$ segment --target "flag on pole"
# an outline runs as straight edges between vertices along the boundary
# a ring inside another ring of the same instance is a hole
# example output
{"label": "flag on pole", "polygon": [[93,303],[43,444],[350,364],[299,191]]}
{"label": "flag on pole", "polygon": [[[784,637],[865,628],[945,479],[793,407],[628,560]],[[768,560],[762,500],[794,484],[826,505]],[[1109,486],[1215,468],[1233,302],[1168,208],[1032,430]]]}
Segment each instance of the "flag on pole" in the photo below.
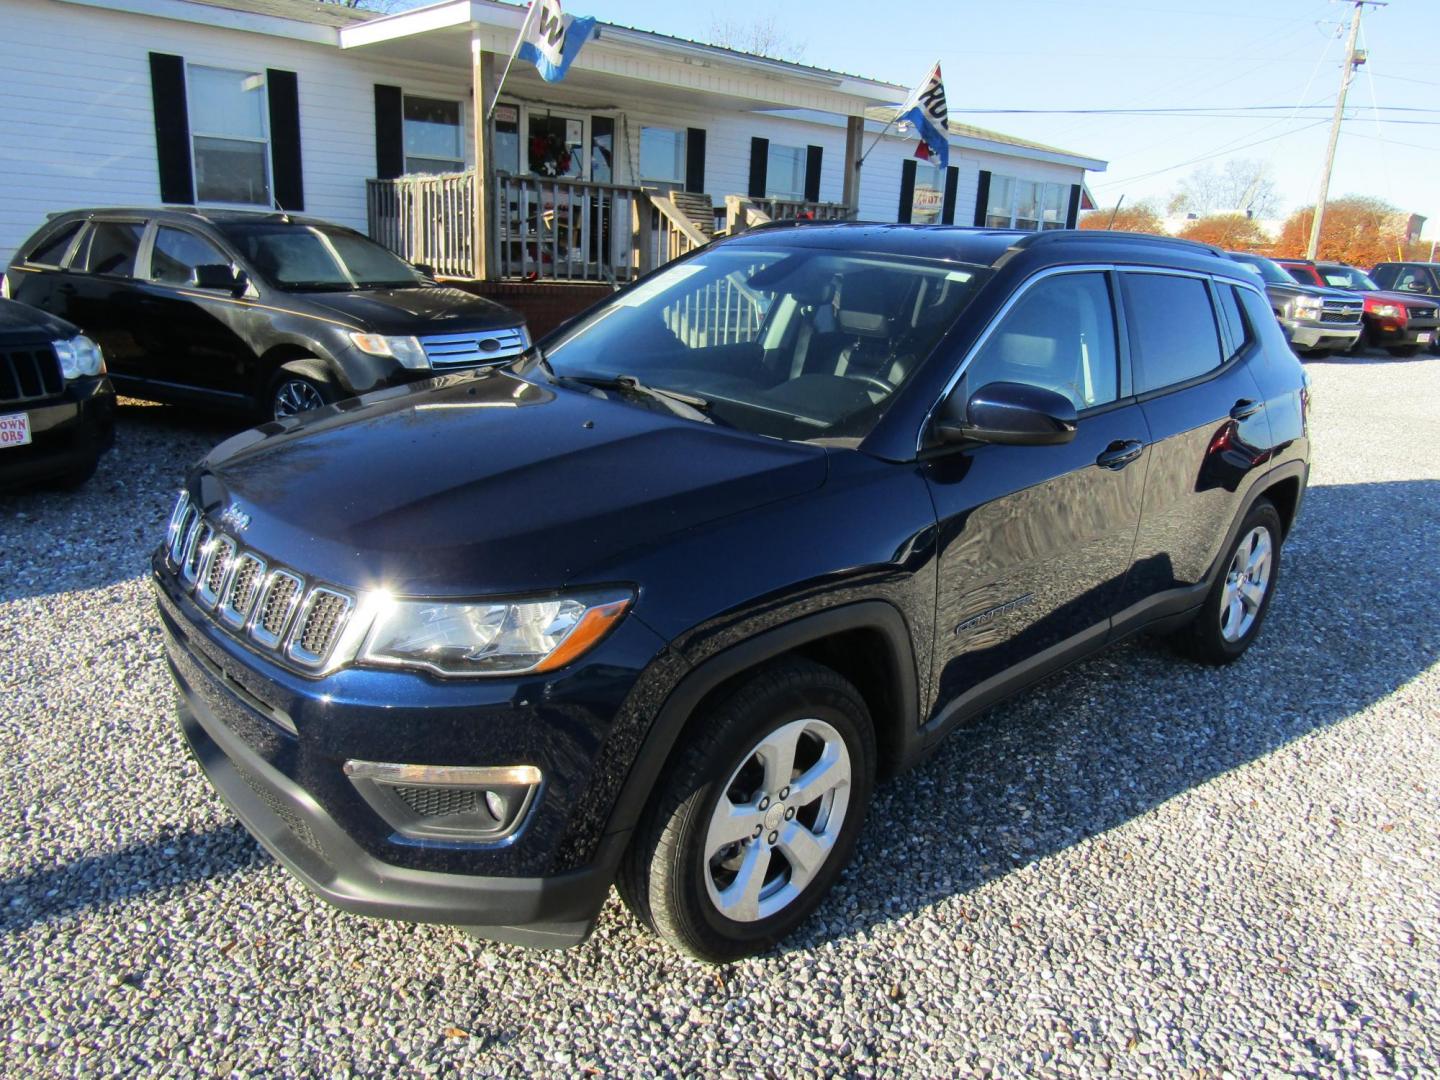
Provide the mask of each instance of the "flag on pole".
{"label": "flag on pole", "polygon": [[560,82],[586,42],[596,31],[596,20],[592,17],[572,17],[564,14],[559,0],[533,0],[520,33],[518,58],[534,63],[541,77],[548,82]]}
{"label": "flag on pole", "polygon": [[922,141],[922,146],[917,149],[917,156],[934,161],[942,169],[948,167],[948,113],[940,66],[938,60],[927,78],[910,96],[902,106],[898,118],[901,125],[913,124]]}

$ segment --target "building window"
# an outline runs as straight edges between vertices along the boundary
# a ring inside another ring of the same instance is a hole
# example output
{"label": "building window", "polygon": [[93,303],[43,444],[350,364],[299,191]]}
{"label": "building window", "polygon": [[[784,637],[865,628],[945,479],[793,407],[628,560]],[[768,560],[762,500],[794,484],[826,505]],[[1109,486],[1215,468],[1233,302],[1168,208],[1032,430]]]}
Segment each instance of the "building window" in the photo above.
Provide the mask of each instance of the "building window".
{"label": "building window", "polygon": [[640,142],[640,171],[642,180],[663,183],[684,184],[686,169],[686,132],[679,130],[654,127],[642,127]]}
{"label": "building window", "polygon": [[766,192],[768,198],[804,201],[807,158],[807,147],[784,146],[771,142],[768,149]]}
{"label": "building window", "polygon": [[910,220],[913,224],[938,224],[942,215],[944,200],[945,174],[938,166],[925,162],[917,162]]}
{"label": "building window", "polygon": [[493,115],[493,139],[494,167],[498,172],[516,175],[520,172],[519,106],[515,104],[500,104],[495,107]]}
{"label": "building window", "polygon": [[191,65],[188,69],[189,110],[197,201],[270,206],[271,200],[266,88],[263,73],[238,71]]}
{"label": "building window", "polygon": [[994,175],[991,179],[986,225],[995,228],[1012,228],[1032,231],[1065,228],[1067,185],[1034,181]]}
{"label": "building window", "polygon": [[461,107],[459,102],[413,96],[406,94],[403,108],[404,128],[405,170],[407,174],[432,174],[462,172],[465,166],[461,135]]}

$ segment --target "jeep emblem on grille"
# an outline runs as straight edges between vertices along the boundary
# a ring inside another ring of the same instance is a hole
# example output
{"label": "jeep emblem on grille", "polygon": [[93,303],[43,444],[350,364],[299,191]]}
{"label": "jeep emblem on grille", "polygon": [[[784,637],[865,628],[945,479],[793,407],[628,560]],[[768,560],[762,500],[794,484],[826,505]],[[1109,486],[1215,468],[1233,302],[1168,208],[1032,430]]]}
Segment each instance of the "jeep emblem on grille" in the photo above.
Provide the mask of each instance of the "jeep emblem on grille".
{"label": "jeep emblem on grille", "polygon": [[251,517],[240,509],[238,503],[232,503],[218,517],[219,524],[235,531],[242,531],[248,528],[251,522]]}

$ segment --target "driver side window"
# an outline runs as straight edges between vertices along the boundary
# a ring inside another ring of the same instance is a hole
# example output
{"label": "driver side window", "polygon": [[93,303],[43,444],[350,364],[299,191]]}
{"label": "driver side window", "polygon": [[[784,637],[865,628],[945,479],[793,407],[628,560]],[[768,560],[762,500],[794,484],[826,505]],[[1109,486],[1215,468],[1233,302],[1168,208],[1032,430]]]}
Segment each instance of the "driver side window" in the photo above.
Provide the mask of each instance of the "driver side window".
{"label": "driver side window", "polygon": [[1026,291],[990,335],[965,372],[967,392],[971,394],[991,382],[1014,382],[1041,387],[1066,396],[1079,412],[1117,400],[1119,389],[1119,367],[1113,306],[1106,274],[1099,272],[1079,272],[1046,277]]}

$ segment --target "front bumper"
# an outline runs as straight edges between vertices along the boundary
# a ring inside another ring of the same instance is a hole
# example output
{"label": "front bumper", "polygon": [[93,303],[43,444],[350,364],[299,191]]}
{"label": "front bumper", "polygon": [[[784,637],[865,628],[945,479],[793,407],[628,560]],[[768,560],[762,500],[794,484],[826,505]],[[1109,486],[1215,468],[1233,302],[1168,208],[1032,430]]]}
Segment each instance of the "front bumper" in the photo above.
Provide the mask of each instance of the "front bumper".
{"label": "front bumper", "polygon": [[115,393],[107,377],[99,376],[71,380],[58,396],[38,402],[10,405],[0,403],[0,414],[28,413],[32,440],[27,446],[0,448],[0,487],[22,487],[83,471],[114,444]]}
{"label": "front bumper", "polygon": [[1382,347],[1399,347],[1435,344],[1440,333],[1440,322],[1430,320],[1418,322],[1412,321],[1402,327],[1391,320],[1371,319],[1369,337],[1373,344]]}
{"label": "front bumper", "polygon": [[1361,334],[1361,326],[1357,324],[1349,326],[1286,319],[1281,322],[1292,347],[1303,350],[1326,349],[1347,350],[1355,345]]}
{"label": "front bumper", "polygon": [[[637,676],[664,645],[637,620],[625,620],[588,661],[545,677],[483,680],[436,680],[415,673],[348,668],[320,678],[291,672],[215,627],[157,557],[154,580],[170,665],[180,697],[179,722],[187,742],[215,789],[268,850],[314,892],[342,909],[369,916],[464,926],[481,936],[531,945],[565,946],[585,939],[603,903],[629,833],[608,830],[609,816],[581,811],[582,797],[594,782],[594,758]],[[350,759],[444,766],[534,765],[545,779],[515,834],[492,843],[419,839],[398,833],[344,772]]]}

